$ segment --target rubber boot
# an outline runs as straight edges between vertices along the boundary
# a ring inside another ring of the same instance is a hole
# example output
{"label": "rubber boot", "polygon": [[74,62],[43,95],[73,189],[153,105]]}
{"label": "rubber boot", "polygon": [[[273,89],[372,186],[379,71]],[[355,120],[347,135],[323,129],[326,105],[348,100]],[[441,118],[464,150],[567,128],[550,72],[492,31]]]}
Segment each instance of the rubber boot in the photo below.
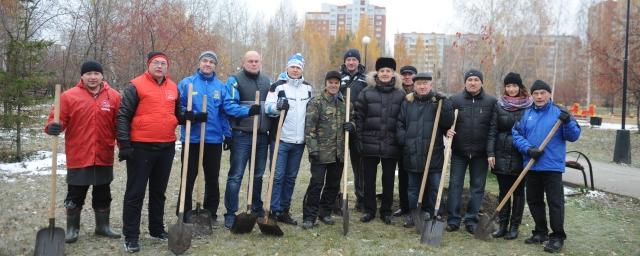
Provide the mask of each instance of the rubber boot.
{"label": "rubber boot", "polygon": [[94,209],[96,225],[95,230],[95,234],[101,236],[103,236],[111,238],[119,238],[122,236],[119,234],[114,232],[111,228],[109,222],[110,213],[110,209],[108,208],[104,208],[106,209]]}
{"label": "rubber boot", "polygon": [[77,241],[79,235],[80,217],[82,208],[81,207],[78,207],[74,208],[66,208],[67,224],[65,238],[65,243],[73,243]]}
{"label": "rubber boot", "polygon": [[521,224],[525,203],[525,196],[515,196],[513,199],[513,204],[512,208],[513,210],[511,215],[510,226],[509,232],[505,235],[504,239],[511,240],[518,238],[519,229],[519,225]]}
{"label": "rubber boot", "polygon": [[492,237],[497,238],[502,237],[506,235],[509,222],[509,217],[511,209],[510,210],[509,204],[508,204],[503,207],[499,213],[498,219],[499,227],[496,231],[492,233]]}

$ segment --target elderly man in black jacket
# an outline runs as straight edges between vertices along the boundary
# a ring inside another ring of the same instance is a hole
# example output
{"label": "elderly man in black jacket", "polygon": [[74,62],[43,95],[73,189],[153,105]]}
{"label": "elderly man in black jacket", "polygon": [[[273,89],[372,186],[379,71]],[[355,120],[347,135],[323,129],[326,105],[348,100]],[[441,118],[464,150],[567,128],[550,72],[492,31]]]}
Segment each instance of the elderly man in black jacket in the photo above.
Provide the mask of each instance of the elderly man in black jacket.
{"label": "elderly man in black jacket", "polygon": [[478,214],[484,193],[486,179],[488,167],[486,146],[490,123],[495,104],[498,99],[485,93],[482,87],[483,81],[483,75],[480,71],[472,69],[464,73],[465,85],[464,91],[455,95],[450,98],[454,108],[459,110],[457,124],[454,132],[451,128],[448,132],[449,137],[457,135],[453,138],[450,181],[447,204],[448,216],[448,224],[446,230],[450,232],[459,229],[461,219],[460,208],[464,181],[467,168],[469,166],[470,186],[470,196],[464,219],[465,227],[468,232],[474,234],[478,220]]}
{"label": "elderly man in black jacket", "polygon": [[[444,146],[443,137],[452,124],[454,119],[453,108],[450,101],[432,89],[432,73],[419,73],[413,77],[414,85],[414,91],[406,96],[406,100],[402,103],[397,125],[397,135],[399,143],[403,146],[403,163],[408,176],[408,185],[407,189],[409,210],[416,209],[421,182],[424,174],[425,165],[433,130],[437,128],[427,180],[428,182],[425,192],[423,210],[433,214],[436,196],[441,176],[444,159]],[[436,114],[439,101],[443,101],[438,127],[434,127],[436,120]],[[415,224],[411,214],[406,214],[405,227],[411,227]]]}

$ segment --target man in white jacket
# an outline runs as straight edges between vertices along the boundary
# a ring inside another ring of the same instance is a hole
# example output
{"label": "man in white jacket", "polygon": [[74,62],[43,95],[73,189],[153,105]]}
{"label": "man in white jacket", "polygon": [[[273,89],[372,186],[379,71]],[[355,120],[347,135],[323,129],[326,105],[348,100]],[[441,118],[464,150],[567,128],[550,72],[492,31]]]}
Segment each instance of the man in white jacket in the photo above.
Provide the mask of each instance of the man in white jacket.
{"label": "man in white jacket", "polygon": [[304,59],[300,52],[288,58],[286,76],[281,78],[271,85],[266,100],[265,113],[274,116],[279,116],[281,110],[284,110],[286,114],[281,131],[280,144],[276,164],[274,180],[272,191],[271,206],[272,213],[276,216],[278,221],[288,224],[297,225],[297,222],[291,217],[290,212],[291,199],[293,192],[301,160],[304,150],[304,135],[306,111],[306,106],[312,96],[312,86],[302,78],[302,74],[304,66]]}

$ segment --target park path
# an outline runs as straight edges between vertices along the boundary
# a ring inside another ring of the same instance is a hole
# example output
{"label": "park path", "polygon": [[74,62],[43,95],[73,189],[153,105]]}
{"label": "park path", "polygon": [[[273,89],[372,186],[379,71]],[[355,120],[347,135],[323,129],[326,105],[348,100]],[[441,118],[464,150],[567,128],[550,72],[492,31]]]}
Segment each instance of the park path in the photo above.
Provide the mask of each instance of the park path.
{"label": "park path", "polygon": [[[617,194],[634,197],[635,198],[640,199],[640,168],[633,167],[619,164],[591,161],[593,172],[594,185],[596,189]],[[567,167],[563,177],[564,182],[579,185],[584,185],[584,181],[582,173],[578,170]],[[585,171],[587,175],[587,180],[590,185],[588,168],[585,164]],[[634,159],[637,161],[640,159]]]}

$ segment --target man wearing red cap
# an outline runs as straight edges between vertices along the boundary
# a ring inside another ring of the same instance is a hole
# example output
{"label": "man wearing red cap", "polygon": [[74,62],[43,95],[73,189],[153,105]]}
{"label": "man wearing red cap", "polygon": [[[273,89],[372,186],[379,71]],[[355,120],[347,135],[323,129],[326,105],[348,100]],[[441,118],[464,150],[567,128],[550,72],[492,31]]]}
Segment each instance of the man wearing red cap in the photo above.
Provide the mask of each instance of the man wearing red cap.
{"label": "man wearing red cap", "polygon": [[179,109],[179,98],[177,86],[168,76],[169,58],[161,52],[149,52],[147,63],[147,71],[132,80],[129,87],[124,89],[122,102],[117,117],[117,138],[120,150],[118,156],[120,161],[126,160],[127,170],[127,180],[123,206],[123,234],[125,238],[124,245],[126,252],[136,252],[140,250],[139,241],[139,230],[141,214],[147,183],[149,184],[149,217],[148,226],[151,237],[166,241],[168,237],[163,221],[165,199],[165,193],[175,152],[175,144],[176,138],[175,131],[180,119],[184,122],[184,118]]}

